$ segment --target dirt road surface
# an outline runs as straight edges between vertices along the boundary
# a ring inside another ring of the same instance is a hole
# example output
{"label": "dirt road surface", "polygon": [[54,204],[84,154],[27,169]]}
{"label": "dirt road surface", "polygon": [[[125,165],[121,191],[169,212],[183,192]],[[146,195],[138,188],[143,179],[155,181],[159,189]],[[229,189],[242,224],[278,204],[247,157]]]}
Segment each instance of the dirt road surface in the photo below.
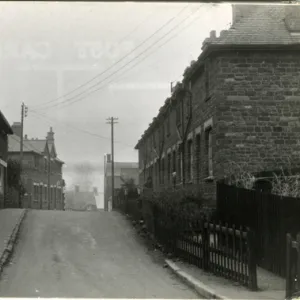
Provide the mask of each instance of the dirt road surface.
{"label": "dirt road surface", "polygon": [[189,289],[160,264],[155,262],[145,247],[136,236],[134,229],[124,217],[115,212],[83,212],[61,211],[41,211],[33,210],[28,212],[20,233],[20,237],[10,264],[5,269],[0,281],[0,297],[50,297],[111,298],[182,298],[187,299],[198,298],[196,294]]}

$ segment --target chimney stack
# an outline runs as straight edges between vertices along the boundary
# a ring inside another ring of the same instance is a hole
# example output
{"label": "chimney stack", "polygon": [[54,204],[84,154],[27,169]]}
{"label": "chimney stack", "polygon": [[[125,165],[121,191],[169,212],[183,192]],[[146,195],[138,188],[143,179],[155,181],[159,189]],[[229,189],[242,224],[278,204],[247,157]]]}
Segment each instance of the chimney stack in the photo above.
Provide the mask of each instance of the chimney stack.
{"label": "chimney stack", "polygon": [[210,38],[212,39],[216,39],[216,30],[211,30],[210,33]]}
{"label": "chimney stack", "polygon": [[52,127],[50,127],[50,130],[47,134],[47,138],[46,136],[47,141],[51,143],[51,142],[54,143],[54,133]]}
{"label": "chimney stack", "polygon": [[50,147],[50,150],[54,144],[54,133],[52,127],[50,127],[50,131],[47,133],[47,137],[46,138],[47,142]]}
{"label": "chimney stack", "polygon": [[15,135],[16,135],[21,138],[21,131],[22,133],[21,127],[21,123],[19,122],[14,122],[12,126],[11,127]]}
{"label": "chimney stack", "polygon": [[28,138],[27,134],[25,134],[24,139],[27,140],[28,140]]}

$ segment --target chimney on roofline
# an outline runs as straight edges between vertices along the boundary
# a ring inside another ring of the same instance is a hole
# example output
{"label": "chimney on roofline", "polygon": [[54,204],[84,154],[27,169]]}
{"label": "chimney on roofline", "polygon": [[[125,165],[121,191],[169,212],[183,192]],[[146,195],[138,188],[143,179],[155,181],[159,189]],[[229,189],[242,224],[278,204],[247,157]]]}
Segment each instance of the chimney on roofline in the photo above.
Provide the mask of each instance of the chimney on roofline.
{"label": "chimney on roofline", "polygon": [[48,142],[53,143],[54,143],[54,133],[52,127],[50,127],[50,131],[47,133],[47,137],[46,138]]}
{"label": "chimney on roofline", "polygon": [[28,140],[28,136],[29,135],[25,134],[24,139],[27,140]]}
{"label": "chimney on roofline", "polygon": [[19,122],[14,122],[12,126],[11,127],[15,135],[18,135],[16,136],[21,137],[21,131],[22,133],[21,127],[21,123]]}

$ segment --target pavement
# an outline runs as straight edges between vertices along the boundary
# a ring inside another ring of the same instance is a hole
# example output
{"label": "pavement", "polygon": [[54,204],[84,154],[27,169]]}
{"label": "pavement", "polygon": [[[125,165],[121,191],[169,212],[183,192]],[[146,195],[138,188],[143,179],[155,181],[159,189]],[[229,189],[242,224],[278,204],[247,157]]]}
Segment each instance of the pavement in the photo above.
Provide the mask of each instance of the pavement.
{"label": "pavement", "polygon": [[11,261],[3,271],[0,282],[0,297],[45,298],[134,298],[195,299],[199,298],[198,294],[187,286],[164,265],[164,259],[161,263],[153,257],[153,251],[148,251],[135,229],[125,217],[116,212],[93,211],[87,212],[61,211],[49,211],[29,210],[21,228],[18,243],[12,256]]}
{"label": "pavement", "polygon": [[194,289],[201,298],[212,299],[266,299],[281,300],[285,299],[285,280],[282,278],[260,268],[257,271],[258,285],[259,291],[251,291],[245,287],[226,279],[204,271],[197,267],[178,260],[172,260],[166,259],[165,261],[171,271],[189,286]]}
{"label": "pavement", "polygon": [[26,214],[26,209],[2,209],[0,212],[0,273],[2,272],[3,268],[7,263],[9,259],[14,247],[17,240],[18,235],[21,224]]}

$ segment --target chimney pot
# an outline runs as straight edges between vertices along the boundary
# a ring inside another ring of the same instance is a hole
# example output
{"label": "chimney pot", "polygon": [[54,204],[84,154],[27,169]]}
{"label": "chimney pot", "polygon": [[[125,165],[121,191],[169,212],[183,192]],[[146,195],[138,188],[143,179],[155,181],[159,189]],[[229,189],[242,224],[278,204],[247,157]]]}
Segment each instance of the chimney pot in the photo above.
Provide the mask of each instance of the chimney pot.
{"label": "chimney pot", "polygon": [[221,32],[220,30],[220,37],[224,37],[224,35],[225,35],[227,31],[226,30],[222,30]]}
{"label": "chimney pot", "polygon": [[216,31],[214,30],[213,29],[210,33],[210,37],[211,39],[215,39],[216,37]]}
{"label": "chimney pot", "polygon": [[27,140],[28,138],[27,134],[26,133],[24,139]]}

